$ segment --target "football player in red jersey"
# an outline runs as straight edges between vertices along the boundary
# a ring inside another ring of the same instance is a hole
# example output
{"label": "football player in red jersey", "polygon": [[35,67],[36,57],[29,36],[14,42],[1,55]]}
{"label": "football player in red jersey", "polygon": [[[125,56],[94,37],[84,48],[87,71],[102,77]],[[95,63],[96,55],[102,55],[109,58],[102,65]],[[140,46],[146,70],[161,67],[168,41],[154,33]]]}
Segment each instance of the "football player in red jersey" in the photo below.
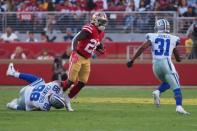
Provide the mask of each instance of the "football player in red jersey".
{"label": "football player in red jersey", "polygon": [[104,46],[101,42],[104,37],[104,31],[107,24],[107,17],[105,13],[103,12],[97,12],[92,15],[91,21],[90,23],[83,26],[81,31],[76,34],[72,41],[72,52],[70,58],[69,68],[68,73],[68,80],[63,82],[62,81],[63,90],[65,91],[69,88],[74,84],[74,85],[66,97],[66,102],[68,112],[69,111],[73,111],[70,104],[70,99],[72,98],[84,87],[88,80],[90,72],[90,59],[96,50],[97,53],[104,54],[105,50]]}

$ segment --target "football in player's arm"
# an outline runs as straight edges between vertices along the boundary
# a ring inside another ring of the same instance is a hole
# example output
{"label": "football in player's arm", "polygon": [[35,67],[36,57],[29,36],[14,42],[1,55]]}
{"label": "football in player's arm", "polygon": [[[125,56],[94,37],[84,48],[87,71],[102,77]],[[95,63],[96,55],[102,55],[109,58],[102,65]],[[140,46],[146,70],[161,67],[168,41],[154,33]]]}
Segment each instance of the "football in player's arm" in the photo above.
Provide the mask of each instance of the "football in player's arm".
{"label": "football in player's arm", "polygon": [[78,94],[83,87],[84,87],[88,80],[90,72],[90,59],[95,53],[103,54],[105,53],[105,49],[102,43],[102,41],[104,37],[104,33],[105,27],[107,24],[107,17],[105,13],[103,12],[97,12],[92,15],[91,22],[87,24],[86,24],[82,27],[81,31],[76,34],[72,41],[72,45],[71,48],[72,52],[70,57],[68,75],[68,80],[62,82],[63,90],[65,91],[73,85],[74,85],[71,89],[67,96],[67,101],[68,101]]}

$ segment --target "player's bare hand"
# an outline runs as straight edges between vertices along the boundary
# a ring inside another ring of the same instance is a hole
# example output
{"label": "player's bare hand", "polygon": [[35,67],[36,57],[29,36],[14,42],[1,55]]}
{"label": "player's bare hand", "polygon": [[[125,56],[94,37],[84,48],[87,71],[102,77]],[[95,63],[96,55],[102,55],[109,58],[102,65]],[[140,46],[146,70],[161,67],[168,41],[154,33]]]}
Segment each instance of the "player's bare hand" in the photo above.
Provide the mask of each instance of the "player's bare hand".
{"label": "player's bare hand", "polygon": [[128,61],[126,65],[127,65],[128,68],[131,68],[133,65],[133,61],[129,60],[131,61]]}

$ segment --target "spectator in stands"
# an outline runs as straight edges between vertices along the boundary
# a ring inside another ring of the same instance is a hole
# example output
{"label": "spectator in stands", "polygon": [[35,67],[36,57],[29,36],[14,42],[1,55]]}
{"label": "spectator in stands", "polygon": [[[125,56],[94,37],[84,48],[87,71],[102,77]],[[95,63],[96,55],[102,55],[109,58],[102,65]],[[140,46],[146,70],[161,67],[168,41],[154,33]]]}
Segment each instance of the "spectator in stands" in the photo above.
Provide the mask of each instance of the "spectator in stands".
{"label": "spectator in stands", "polygon": [[33,14],[31,13],[26,13],[29,12],[33,11],[31,7],[30,9],[30,5],[28,5],[29,2],[27,1],[23,3],[20,3],[20,4],[17,9],[18,15],[17,13],[18,23],[20,27],[21,30],[22,28],[22,31],[31,30],[32,30],[33,24]]}
{"label": "spectator in stands", "polygon": [[178,9],[178,2],[175,2],[171,1],[169,5],[165,8],[167,12],[168,11],[176,11],[177,12],[178,11],[177,7]]}
{"label": "spectator in stands", "polygon": [[0,39],[0,40],[4,42],[9,42],[7,43],[11,42],[18,41],[18,37],[17,36],[12,30],[10,27],[7,27],[4,34],[3,33]]}
{"label": "spectator in stands", "polygon": [[39,5],[39,9],[43,11],[47,11],[49,3],[49,1],[47,0],[42,0],[40,4]]}
{"label": "spectator in stands", "polygon": [[50,42],[54,42],[57,38],[57,34],[58,34],[57,30],[54,29],[53,25],[49,25],[48,28],[45,29],[46,34],[48,37],[48,41]]}
{"label": "spectator in stands", "polygon": [[24,52],[22,47],[18,46],[17,46],[14,51],[10,56],[10,59],[26,59],[26,54]]}
{"label": "spectator in stands", "polygon": [[179,16],[183,16],[188,10],[187,1],[185,0],[181,0],[180,3],[179,8],[178,6],[178,10]]}
{"label": "spectator in stands", "polygon": [[27,37],[26,42],[38,42],[38,41],[35,37],[33,32],[29,31],[31,32],[27,32],[27,35],[28,39]]}
{"label": "spectator in stands", "polygon": [[37,58],[37,60],[53,60],[55,58],[51,55],[50,55],[47,49],[43,49],[41,53]]}
{"label": "spectator in stands", "polygon": [[[100,11],[104,10],[104,3],[105,5],[104,1],[106,2],[106,0],[98,0],[94,0],[94,2],[96,6],[97,7],[93,10]],[[106,7],[105,6],[105,8],[106,8]]]}
{"label": "spectator in stands", "polygon": [[95,5],[94,0],[87,0],[87,7],[88,11],[94,10],[96,7],[96,3]]}
{"label": "spectator in stands", "polygon": [[171,0],[156,0],[155,3],[155,11],[166,11],[167,9],[170,5]]}
{"label": "spectator in stands", "polygon": [[66,71],[63,67],[62,58],[59,56],[57,56],[54,60],[53,67],[53,71],[52,80],[62,80],[62,78],[63,76],[65,80],[66,80],[68,76],[67,77],[67,72]]}
{"label": "spectator in stands", "polygon": [[64,78],[67,78],[66,63],[68,63],[69,57],[70,59],[71,50],[70,46],[68,46],[66,51],[60,56],[55,57],[53,65],[53,73],[52,80],[61,80],[62,76],[61,78],[62,75]]}
{"label": "spectator in stands", "polygon": [[195,17],[196,15],[195,8],[193,6],[189,5],[188,8],[187,12],[186,12],[182,15],[185,17]]}
{"label": "spectator in stands", "polygon": [[64,37],[64,41],[67,42],[71,42],[74,37],[73,33],[71,28],[67,28],[66,31],[66,33]]}
{"label": "spectator in stands", "polygon": [[[64,60],[68,60],[70,57],[72,51],[70,45],[68,46],[67,47],[65,51],[61,56],[62,60]],[[66,63],[63,61],[63,65],[64,64]]]}
{"label": "spectator in stands", "polygon": [[40,37],[40,42],[49,42],[48,36],[47,36],[45,32],[41,32]]}
{"label": "spectator in stands", "polygon": [[126,1],[122,0],[109,0],[108,5],[108,10],[111,11],[124,11],[125,9],[125,5]]}
{"label": "spectator in stands", "polygon": [[49,1],[48,4],[47,11],[55,11],[55,7],[53,3],[51,2],[53,1]]}
{"label": "spectator in stands", "polygon": [[140,0],[139,8],[138,11],[140,12],[147,11],[150,7],[150,0]]}
{"label": "spectator in stands", "polygon": [[7,11],[8,5],[4,2],[6,1],[0,1],[0,12],[4,12]]}
{"label": "spectator in stands", "polygon": [[188,38],[185,42],[186,56],[185,57],[189,59],[191,59],[191,53],[193,42],[191,38]]}
{"label": "spectator in stands", "polygon": [[131,30],[134,24],[135,18],[136,17],[131,14],[129,14],[133,11],[135,11],[135,5],[134,0],[130,0],[130,2],[128,6],[127,6],[125,10],[124,23],[124,29],[127,33],[127,31],[130,27],[130,31]]}
{"label": "spectator in stands", "polygon": [[197,21],[193,23],[189,28],[187,32],[187,36],[192,39],[193,42],[191,54],[191,59],[197,59]]}

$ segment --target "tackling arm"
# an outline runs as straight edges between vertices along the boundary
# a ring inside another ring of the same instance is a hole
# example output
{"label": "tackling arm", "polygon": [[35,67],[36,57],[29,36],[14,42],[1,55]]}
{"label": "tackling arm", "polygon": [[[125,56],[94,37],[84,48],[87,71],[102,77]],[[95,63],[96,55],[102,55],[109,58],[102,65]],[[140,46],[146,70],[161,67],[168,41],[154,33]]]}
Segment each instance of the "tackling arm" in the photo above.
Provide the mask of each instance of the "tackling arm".
{"label": "tackling arm", "polygon": [[134,56],[131,60],[127,62],[127,66],[130,67],[132,67],[133,64],[136,58],[137,58],[142,54],[144,50],[148,48],[151,44],[151,41],[149,40],[147,41],[142,44],[134,55]]}

